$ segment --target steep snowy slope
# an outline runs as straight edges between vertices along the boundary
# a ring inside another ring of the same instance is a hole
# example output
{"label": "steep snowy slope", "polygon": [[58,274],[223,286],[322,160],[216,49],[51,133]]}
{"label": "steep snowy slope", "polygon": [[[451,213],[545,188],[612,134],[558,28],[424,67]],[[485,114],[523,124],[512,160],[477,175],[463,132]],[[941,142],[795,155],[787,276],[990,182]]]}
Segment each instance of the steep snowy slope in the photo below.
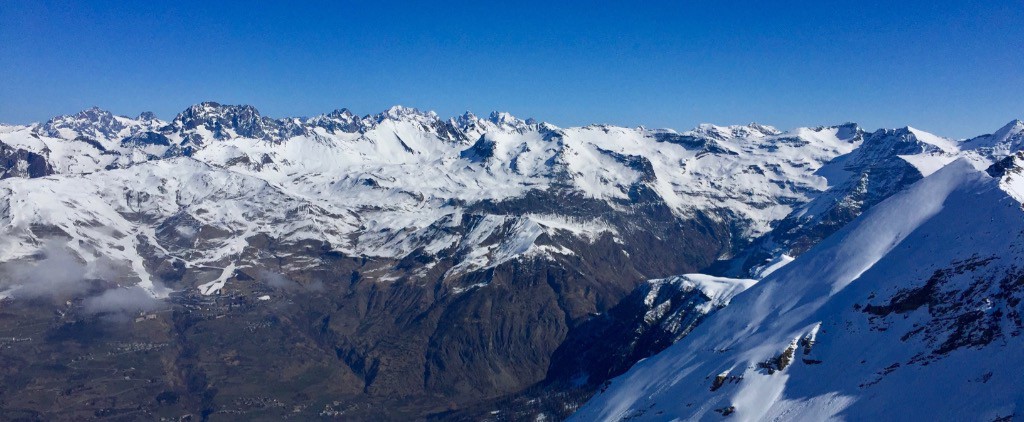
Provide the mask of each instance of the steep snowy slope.
{"label": "steep snowy slope", "polygon": [[994,420],[1018,414],[1024,409],[1024,373],[1014,369],[1022,358],[1021,322],[1024,272],[1024,225],[1020,203],[1000,188],[1001,182],[963,161],[957,161],[886,200],[802,256],[733,299],[731,306],[713,315],[689,336],[660,354],[637,364],[579,411],[573,420],[717,420],[726,417],[741,420],[820,420],[828,418],[878,420],[900,415],[922,420]]}
{"label": "steep snowy slope", "polygon": [[1008,156],[987,169],[988,173],[993,176],[1001,178],[1001,186],[1007,193],[1020,202],[1024,203],[1024,152],[1018,152]]}
{"label": "steep snowy slope", "polygon": [[697,274],[688,274],[661,279],[651,280],[643,284],[608,312],[588,321],[570,336],[555,354],[547,383],[573,382],[579,385],[589,384],[595,386],[626,371],[634,362],[659,352],[687,335],[711,313],[728,305],[732,297],[755,284],[756,280],[723,278]]}
{"label": "steep snowy slope", "polygon": [[863,144],[851,153],[838,157],[820,168],[815,174],[828,178],[829,188],[779,221],[769,232],[757,240],[740,255],[726,262],[717,263],[715,273],[733,276],[751,276],[785,256],[797,256],[833,233],[876,204],[959,158],[968,158],[978,169],[984,169],[1024,146],[1024,125],[1015,120],[992,134],[957,142],[909,127],[895,130],[881,130],[865,135]]}
{"label": "steep snowy slope", "polygon": [[[131,264],[132,271],[143,288],[155,295],[166,295],[166,290],[156,285],[144,263],[146,251],[155,246],[159,255],[183,261],[188,267],[209,266],[226,267],[247,245],[246,240],[260,232],[280,239],[317,237],[340,242],[340,233],[349,229],[344,219],[331,217],[327,212],[296,200],[260,179],[235,173],[187,158],[178,158],[81,176],[60,175],[28,180],[10,178],[0,185],[0,222],[6,235],[0,240],[0,262],[33,255],[38,249],[43,236],[33,233],[46,226],[45,236],[61,235],[68,238],[70,248],[87,263],[103,258]],[[221,232],[219,236],[200,236],[205,232]],[[167,225],[176,236],[164,234]],[[228,269],[218,282],[232,275]],[[207,294],[210,287],[198,286]]]}

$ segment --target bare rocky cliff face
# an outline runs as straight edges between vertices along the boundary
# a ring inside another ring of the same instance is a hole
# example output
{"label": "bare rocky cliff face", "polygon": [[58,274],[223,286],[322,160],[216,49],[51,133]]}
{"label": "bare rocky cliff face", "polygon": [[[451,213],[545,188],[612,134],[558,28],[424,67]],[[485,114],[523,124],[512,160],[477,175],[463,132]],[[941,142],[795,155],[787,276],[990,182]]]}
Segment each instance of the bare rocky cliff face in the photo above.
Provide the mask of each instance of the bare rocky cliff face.
{"label": "bare rocky cliff face", "polygon": [[44,156],[33,152],[11,147],[6,145],[0,145],[0,179],[15,177],[24,178],[32,178],[41,177],[53,174],[53,170],[46,160]]}

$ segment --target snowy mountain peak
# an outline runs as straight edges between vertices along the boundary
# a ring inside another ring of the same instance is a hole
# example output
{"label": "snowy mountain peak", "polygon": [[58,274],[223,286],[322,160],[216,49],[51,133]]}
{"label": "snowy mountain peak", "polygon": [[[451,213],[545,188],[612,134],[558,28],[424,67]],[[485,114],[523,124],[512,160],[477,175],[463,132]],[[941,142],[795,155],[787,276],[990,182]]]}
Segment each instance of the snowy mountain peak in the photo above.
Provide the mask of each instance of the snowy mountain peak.
{"label": "snowy mountain peak", "polygon": [[421,111],[417,108],[413,108],[400,105],[395,105],[380,113],[374,116],[374,120],[379,123],[385,120],[393,120],[398,121],[403,120],[434,121],[438,120],[438,115],[433,111]]}
{"label": "snowy mountain peak", "polygon": [[[845,124],[830,126],[821,126],[810,128],[800,128],[794,129],[791,133],[804,140],[812,143],[817,142],[839,142],[848,144],[861,142],[865,134],[864,130],[857,123],[843,123]],[[777,136],[783,138],[789,137],[789,133],[784,133]]]}
{"label": "snowy mountain peak", "polygon": [[964,149],[975,150],[983,153],[987,153],[998,159],[1007,156],[1013,152],[1024,148],[1024,122],[1016,118],[992,134],[977,137],[964,141],[963,145]]}
{"label": "snowy mountain peak", "polygon": [[992,136],[994,142],[999,143],[1013,142],[1020,143],[1021,139],[1024,138],[1024,121],[1017,119],[1015,119],[994,133]]}
{"label": "snowy mountain peak", "polygon": [[705,123],[700,125],[684,134],[701,135],[720,140],[736,138],[749,138],[754,137],[759,138],[778,135],[782,132],[771,126],[752,123],[745,125],[719,126],[711,124]]}
{"label": "snowy mountain peak", "polygon": [[507,112],[492,111],[489,116],[489,120],[494,123],[501,125],[515,125],[524,122]]}
{"label": "snowy mountain peak", "polygon": [[902,129],[912,134],[915,139],[920,142],[931,145],[938,148],[944,152],[953,153],[959,151],[959,147],[955,141],[945,138],[908,126]]}
{"label": "snowy mountain peak", "polygon": [[354,120],[355,116],[348,108],[340,108],[342,109],[337,109],[325,115],[328,117],[337,119]]}
{"label": "snowy mountain peak", "polygon": [[104,119],[108,119],[113,118],[113,114],[106,110],[102,109],[97,106],[93,106],[81,111],[72,117],[88,119],[95,121],[98,121]]}
{"label": "snowy mountain peak", "polygon": [[208,101],[190,106],[176,116],[174,120],[175,124],[179,122],[186,128],[192,128],[195,124],[199,124],[216,119],[249,120],[255,121],[263,118],[257,109],[250,105],[224,105],[212,101]]}
{"label": "snowy mountain peak", "polygon": [[729,127],[724,127],[706,123],[702,123],[695,128],[685,133],[689,134],[704,135],[719,139],[726,139],[732,137],[732,132]]}
{"label": "snowy mountain peak", "polygon": [[64,115],[55,117],[42,124],[39,129],[42,133],[52,137],[72,138],[82,136],[94,139],[113,139],[128,126],[110,112],[95,106],[72,115]]}
{"label": "snowy mountain peak", "polygon": [[449,122],[455,127],[463,131],[467,131],[477,126],[480,120],[473,112],[467,110],[462,114],[456,117],[452,118]]}
{"label": "snowy mountain peak", "polygon": [[857,123],[848,122],[834,127],[839,130],[837,130],[837,136],[842,139],[850,139],[863,134],[863,130]]}
{"label": "snowy mountain peak", "polygon": [[758,133],[763,135],[768,136],[778,135],[782,133],[780,130],[772,126],[767,125],[763,125],[755,122],[752,122],[747,125],[742,127],[748,129],[754,133]]}
{"label": "snowy mountain peak", "polygon": [[136,117],[136,120],[144,122],[152,121],[156,121],[159,120],[155,113],[154,113],[150,111],[146,111],[141,113]]}
{"label": "snowy mountain peak", "polygon": [[[491,132],[516,132],[523,133],[538,123],[532,119],[523,120],[516,117],[509,113],[505,112],[492,111],[486,118],[482,118],[469,111],[467,111],[461,115],[448,120],[448,123],[462,133],[468,140],[478,140],[484,133]],[[554,130],[553,126],[541,124],[547,130]]]}
{"label": "snowy mountain peak", "polygon": [[[522,131],[526,130],[530,127],[539,124],[536,120],[529,118],[525,120],[519,118],[507,112],[492,111],[488,117],[488,121],[494,124],[498,129],[506,131]],[[552,130],[554,126],[543,123],[540,125]]]}
{"label": "snowy mountain peak", "polygon": [[1000,134],[1019,133],[1024,131],[1024,121],[1018,119],[1014,119],[1007,124],[1002,127],[996,134]]}
{"label": "snowy mountain peak", "polygon": [[905,155],[926,152],[940,153],[947,152],[955,152],[960,150],[954,141],[944,138],[908,126],[903,128],[893,129],[880,129],[865,136],[864,147],[871,151],[889,155],[894,153]]}
{"label": "snowy mountain peak", "polygon": [[274,141],[280,141],[294,135],[300,134],[302,130],[292,122],[287,120],[277,121],[262,116],[256,108],[250,105],[223,105],[216,102],[209,101],[191,106],[177,115],[171,125],[170,130],[184,132],[184,138],[194,144],[202,144],[207,137],[220,140],[238,137]]}
{"label": "snowy mountain peak", "polygon": [[329,113],[313,117],[306,120],[305,124],[315,127],[320,127],[332,133],[342,132],[351,133],[358,132],[362,127],[361,119],[346,108],[337,109]]}
{"label": "snowy mountain peak", "polygon": [[817,132],[828,130],[834,130],[841,139],[846,139],[851,138],[859,134],[863,134],[864,132],[863,128],[861,128],[859,124],[852,122],[847,122],[842,124],[837,125],[819,126],[811,128],[805,128],[805,129]]}

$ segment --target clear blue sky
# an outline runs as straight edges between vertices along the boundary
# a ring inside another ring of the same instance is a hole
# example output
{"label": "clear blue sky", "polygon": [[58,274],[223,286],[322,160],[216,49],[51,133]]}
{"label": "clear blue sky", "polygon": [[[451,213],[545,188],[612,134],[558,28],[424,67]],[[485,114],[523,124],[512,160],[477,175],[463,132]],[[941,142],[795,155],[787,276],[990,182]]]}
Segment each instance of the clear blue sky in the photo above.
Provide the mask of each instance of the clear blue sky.
{"label": "clear blue sky", "polygon": [[150,109],[167,120],[187,106],[204,100],[251,104],[272,117],[313,115],[347,106],[358,114],[376,113],[396,103],[435,111],[446,117],[471,109],[479,114],[498,109],[564,126],[597,123],[687,129],[701,122],[732,124],[755,121],[787,128],[854,121],[870,128],[910,125],[955,138],[993,131],[1013,118],[1024,118],[1024,3],[1020,0],[956,1],[542,1],[470,1],[460,2],[342,1],[42,1],[0,0],[0,122],[27,123],[95,105],[128,116]]}

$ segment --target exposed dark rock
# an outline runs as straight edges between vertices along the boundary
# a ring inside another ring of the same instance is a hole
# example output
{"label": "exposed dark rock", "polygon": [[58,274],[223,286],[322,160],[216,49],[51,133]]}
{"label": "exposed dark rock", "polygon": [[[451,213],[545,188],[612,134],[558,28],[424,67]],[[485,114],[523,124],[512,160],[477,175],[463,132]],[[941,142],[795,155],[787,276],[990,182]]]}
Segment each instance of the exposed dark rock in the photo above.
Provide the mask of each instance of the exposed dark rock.
{"label": "exposed dark rock", "polygon": [[494,157],[495,142],[489,139],[485,136],[481,136],[473,145],[460,153],[461,158],[474,162],[482,162]]}
{"label": "exposed dark rock", "polygon": [[143,132],[124,138],[121,142],[121,146],[132,147],[143,147],[152,145],[159,146],[170,146],[171,144],[170,140],[165,135],[155,132]]}
{"label": "exposed dark rock", "polygon": [[42,177],[54,174],[54,171],[45,156],[33,152],[11,147],[3,143],[0,143],[0,179],[4,179],[13,177],[32,178]]}
{"label": "exposed dark rock", "polygon": [[1024,327],[1019,306],[1024,295],[1024,272],[1014,268],[1006,269],[998,265],[999,259],[995,257],[982,258],[976,257],[936,271],[921,286],[901,289],[881,305],[866,304],[861,311],[869,315],[874,330],[888,330],[887,320],[892,316],[918,312],[927,312],[927,323],[918,325],[901,336],[902,341],[917,339],[930,345],[930,352],[920,356],[912,362],[925,363],[943,356],[957,349],[969,347],[973,348],[984,347],[1004,335],[1017,336]]}

